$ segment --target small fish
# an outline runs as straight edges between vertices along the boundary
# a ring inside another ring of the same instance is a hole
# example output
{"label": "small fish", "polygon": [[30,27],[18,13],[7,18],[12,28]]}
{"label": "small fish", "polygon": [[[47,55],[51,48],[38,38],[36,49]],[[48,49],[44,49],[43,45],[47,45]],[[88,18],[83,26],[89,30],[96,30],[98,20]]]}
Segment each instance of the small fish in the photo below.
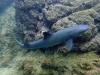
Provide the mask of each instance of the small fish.
{"label": "small fish", "polygon": [[45,37],[36,41],[31,42],[27,42],[23,44],[22,44],[18,42],[21,47],[28,49],[33,49],[33,50],[41,48],[47,48],[52,47],[56,45],[58,45],[62,43],[66,43],[66,47],[67,47],[69,51],[73,48],[73,39],[79,36],[83,33],[89,29],[88,25],[80,25],[71,27],[67,28],[64,28],[54,33],[46,32],[43,33],[44,36]]}

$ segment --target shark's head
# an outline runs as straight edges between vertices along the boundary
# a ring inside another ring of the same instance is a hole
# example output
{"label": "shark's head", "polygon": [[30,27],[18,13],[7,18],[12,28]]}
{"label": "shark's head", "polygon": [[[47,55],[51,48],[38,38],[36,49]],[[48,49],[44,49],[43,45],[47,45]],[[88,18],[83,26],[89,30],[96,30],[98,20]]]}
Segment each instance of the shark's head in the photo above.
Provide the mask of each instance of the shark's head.
{"label": "shark's head", "polygon": [[89,26],[87,25],[79,25],[78,28],[79,33],[82,33],[88,30],[89,28]]}
{"label": "shark's head", "polygon": [[72,37],[76,37],[80,35],[81,34],[82,34],[89,29],[89,26],[87,25],[79,25],[77,26],[72,28],[72,32],[71,33]]}
{"label": "shark's head", "polygon": [[87,25],[79,25],[78,29],[79,33],[83,33],[89,29],[89,26]]}

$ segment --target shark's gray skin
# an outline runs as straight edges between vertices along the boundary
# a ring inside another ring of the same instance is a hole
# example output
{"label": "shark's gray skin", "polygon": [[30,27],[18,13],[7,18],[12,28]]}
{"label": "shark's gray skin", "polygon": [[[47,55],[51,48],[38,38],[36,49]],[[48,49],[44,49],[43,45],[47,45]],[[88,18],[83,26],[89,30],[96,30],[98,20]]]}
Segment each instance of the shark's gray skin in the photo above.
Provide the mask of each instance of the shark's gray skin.
{"label": "shark's gray skin", "polygon": [[66,42],[66,45],[69,51],[70,50],[73,48],[73,40],[72,39],[77,37],[81,35],[83,33],[89,29],[88,25],[79,25],[77,26],[70,27],[68,28],[64,28],[52,34],[48,33],[44,33],[44,38],[42,39],[40,39],[36,41],[25,43],[24,44],[18,43],[22,46],[21,47],[29,49],[33,49],[33,50],[41,48],[45,48],[52,47],[59,44]]}

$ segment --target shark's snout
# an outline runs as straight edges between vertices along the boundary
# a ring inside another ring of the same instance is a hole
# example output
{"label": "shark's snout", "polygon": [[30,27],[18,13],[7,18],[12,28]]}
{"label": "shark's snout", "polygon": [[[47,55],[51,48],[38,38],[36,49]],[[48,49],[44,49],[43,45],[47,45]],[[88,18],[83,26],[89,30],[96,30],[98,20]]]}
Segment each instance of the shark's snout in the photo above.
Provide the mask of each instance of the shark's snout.
{"label": "shark's snout", "polygon": [[89,28],[89,26],[87,25],[80,25],[79,28],[79,30],[83,32],[88,30]]}

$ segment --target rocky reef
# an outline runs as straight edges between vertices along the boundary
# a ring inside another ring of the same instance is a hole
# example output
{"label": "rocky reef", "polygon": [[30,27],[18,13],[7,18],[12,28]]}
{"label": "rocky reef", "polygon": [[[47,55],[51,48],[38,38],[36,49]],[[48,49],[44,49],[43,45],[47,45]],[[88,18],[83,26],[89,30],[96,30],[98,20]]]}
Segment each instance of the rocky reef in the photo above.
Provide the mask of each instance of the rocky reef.
{"label": "rocky reef", "polygon": [[[85,24],[89,25],[89,30],[80,37],[76,39],[75,40],[75,48],[76,50],[87,51],[94,50],[96,48],[96,50],[99,49],[99,41],[100,43],[99,34],[99,18],[100,14],[99,5],[100,1],[98,0],[87,0],[89,1],[81,0],[48,0],[36,0],[38,1],[32,0],[23,0],[21,1],[17,0],[15,1],[16,13],[16,23],[17,21],[16,27],[18,27],[16,31],[19,36],[23,36],[22,40],[24,41],[26,40],[31,41],[36,40],[43,37],[43,36],[42,32],[46,31],[50,31],[55,32],[61,29],[62,28],[66,28],[74,25]],[[60,51],[60,47],[58,48],[60,52],[61,51],[63,47],[64,47],[65,51],[67,50],[64,46],[63,46]],[[96,37],[96,39],[93,41],[95,37]],[[97,39],[99,40],[97,41],[95,40]],[[95,48],[91,48],[91,47],[95,47]],[[91,43],[92,41],[92,45]],[[96,42],[96,44],[94,43]],[[95,45],[97,46],[94,46]]]}
{"label": "rocky reef", "polygon": [[[3,75],[100,75],[100,0],[51,0],[15,0],[15,5],[12,4],[11,6],[6,9],[2,15],[0,15],[0,74]],[[33,41],[43,37],[42,31],[50,31],[55,32],[61,29],[61,28],[65,28],[76,25],[80,25],[78,24],[86,24],[89,26],[89,30],[82,35],[81,37],[74,39],[75,46],[74,47],[76,48],[74,48],[76,52],[68,53],[65,44],[55,47],[49,49],[52,51],[54,51],[54,53],[44,53],[39,50],[35,51],[35,52],[20,48],[20,46],[16,43],[15,38],[16,37],[23,41],[27,40],[28,41]],[[14,35],[16,34],[17,36]]]}

